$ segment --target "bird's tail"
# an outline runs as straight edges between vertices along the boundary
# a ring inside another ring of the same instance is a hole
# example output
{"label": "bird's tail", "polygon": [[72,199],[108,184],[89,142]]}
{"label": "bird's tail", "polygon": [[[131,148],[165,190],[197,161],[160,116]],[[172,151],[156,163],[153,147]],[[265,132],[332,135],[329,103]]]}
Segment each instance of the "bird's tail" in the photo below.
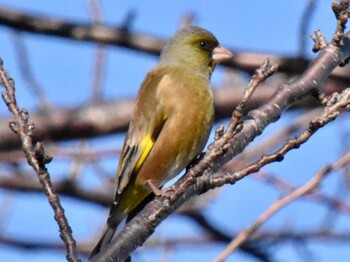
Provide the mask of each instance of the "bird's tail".
{"label": "bird's tail", "polygon": [[89,261],[91,259],[103,250],[105,246],[109,244],[111,241],[119,224],[126,216],[125,212],[120,212],[118,202],[116,201],[112,206],[107,223],[100,238],[98,242],[92,251],[89,257]]}
{"label": "bird's tail", "polygon": [[99,240],[98,242],[92,251],[89,257],[89,261],[91,259],[99,253],[106,245],[110,243],[113,237],[116,230],[116,227],[111,227],[107,224],[104,229],[102,235]]}

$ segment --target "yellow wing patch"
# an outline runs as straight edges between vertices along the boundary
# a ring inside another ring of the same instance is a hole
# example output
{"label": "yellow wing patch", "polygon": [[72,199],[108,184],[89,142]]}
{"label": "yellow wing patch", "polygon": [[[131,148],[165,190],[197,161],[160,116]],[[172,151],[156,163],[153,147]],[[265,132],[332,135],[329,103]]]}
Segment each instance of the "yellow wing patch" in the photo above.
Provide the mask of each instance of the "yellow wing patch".
{"label": "yellow wing patch", "polygon": [[134,172],[138,172],[138,171],[144,162],[146,158],[153,146],[155,141],[154,141],[150,135],[147,135],[147,136],[143,138],[141,142],[139,147],[139,151],[142,152],[137,162],[136,161]]}

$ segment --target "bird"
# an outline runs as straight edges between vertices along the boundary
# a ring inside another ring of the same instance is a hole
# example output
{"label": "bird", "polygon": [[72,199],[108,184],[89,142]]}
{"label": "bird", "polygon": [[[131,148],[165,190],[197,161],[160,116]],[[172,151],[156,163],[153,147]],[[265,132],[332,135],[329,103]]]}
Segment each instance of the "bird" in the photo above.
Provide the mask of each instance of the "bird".
{"label": "bird", "polygon": [[138,92],[128,130],[120,156],[116,177],[116,187],[115,198],[107,222],[100,239],[90,255],[90,259],[103,250],[112,239],[119,224],[138,207],[143,200],[153,193],[157,194],[165,183],[179,174],[203,149],[208,139],[213,124],[214,108],[213,95],[210,82],[211,75],[217,63],[228,60],[232,57],[232,53],[221,45],[213,34],[207,30],[197,26],[190,25],[179,29],[161,51],[159,63],[145,77]]}

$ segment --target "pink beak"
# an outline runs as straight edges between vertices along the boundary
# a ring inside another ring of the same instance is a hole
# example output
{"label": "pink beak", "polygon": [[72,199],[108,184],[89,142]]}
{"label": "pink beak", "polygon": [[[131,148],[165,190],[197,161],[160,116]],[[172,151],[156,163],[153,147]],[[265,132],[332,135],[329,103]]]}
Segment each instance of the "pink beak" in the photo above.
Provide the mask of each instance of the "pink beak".
{"label": "pink beak", "polygon": [[225,61],[231,58],[232,58],[233,54],[227,49],[220,45],[215,48],[214,49],[212,53],[212,59],[217,63]]}

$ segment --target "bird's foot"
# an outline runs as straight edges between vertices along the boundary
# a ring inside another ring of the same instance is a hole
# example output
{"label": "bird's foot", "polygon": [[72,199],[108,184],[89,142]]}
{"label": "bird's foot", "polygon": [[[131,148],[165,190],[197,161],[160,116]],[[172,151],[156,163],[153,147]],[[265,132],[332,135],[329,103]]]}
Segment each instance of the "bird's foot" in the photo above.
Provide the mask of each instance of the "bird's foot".
{"label": "bird's foot", "polygon": [[159,196],[162,194],[162,190],[160,189],[155,185],[154,184],[151,180],[147,180],[146,183],[150,188],[154,194],[154,195]]}
{"label": "bird's foot", "polygon": [[151,180],[148,180],[146,183],[150,188],[154,194],[155,196],[160,197],[164,197],[170,199],[174,192],[174,189],[171,187],[169,187],[165,189],[160,189],[156,186],[154,184]]}

